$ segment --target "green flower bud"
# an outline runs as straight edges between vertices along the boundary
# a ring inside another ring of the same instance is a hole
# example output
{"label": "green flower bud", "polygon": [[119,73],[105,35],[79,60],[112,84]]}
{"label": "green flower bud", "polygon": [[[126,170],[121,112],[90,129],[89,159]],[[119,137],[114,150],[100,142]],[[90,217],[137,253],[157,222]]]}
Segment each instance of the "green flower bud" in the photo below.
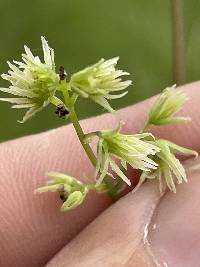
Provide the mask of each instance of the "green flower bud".
{"label": "green flower bud", "polygon": [[69,195],[67,199],[63,204],[61,208],[61,211],[67,211],[75,208],[81,204],[84,200],[88,191],[87,189],[83,192],[79,191],[75,191]]}
{"label": "green flower bud", "polygon": [[172,123],[179,123],[186,122],[190,121],[190,118],[186,117],[178,117],[174,116],[178,111],[182,109],[183,106],[187,99],[188,99],[186,94],[181,91],[176,89],[174,85],[165,89],[161,95],[160,95],[155,103],[152,108],[149,114],[148,124],[158,125],[162,125]]}
{"label": "green flower bud", "polygon": [[48,181],[47,185],[39,188],[35,190],[36,193],[51,192],[59,192],[61,198],[63,202],[61,209],[63,211],[69,210],[74,208],[81,204],[89,191],[89,189],[88,185],[83,184],[75,178],[61,173],[56,172],[52,172],[47,175],[53,178],[51,181]]}

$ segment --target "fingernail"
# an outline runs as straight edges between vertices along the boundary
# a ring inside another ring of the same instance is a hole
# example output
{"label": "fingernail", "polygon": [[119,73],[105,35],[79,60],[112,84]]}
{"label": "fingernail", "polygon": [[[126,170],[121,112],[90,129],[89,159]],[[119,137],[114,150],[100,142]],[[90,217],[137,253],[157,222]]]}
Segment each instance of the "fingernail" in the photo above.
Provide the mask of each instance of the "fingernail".
{"label": "fingernail", "polygon": [[186,164],[188,179],[188,184],[182,184],[177,186],[177,193],[175,194],[168,192],[163,198],[158,206],[151,223],[149,230],[148,240],[150,249],[159,266],[170,267],[200,267],[200,161],[196,161],[193,164],[191,161]]}

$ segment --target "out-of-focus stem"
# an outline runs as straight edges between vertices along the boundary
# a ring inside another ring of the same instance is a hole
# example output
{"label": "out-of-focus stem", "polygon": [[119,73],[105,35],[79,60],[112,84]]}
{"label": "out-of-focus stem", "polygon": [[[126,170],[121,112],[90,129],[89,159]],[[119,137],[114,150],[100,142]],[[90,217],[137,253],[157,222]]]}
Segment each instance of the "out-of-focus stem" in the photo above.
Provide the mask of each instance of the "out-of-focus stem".
{"label": "out-of-focus stem", "polygon": [[172,23],[173,43],[173,73],[174,79],[177,85],[184,84],[185,82],[186,71],[185,54],[185,43],[184,28],[183,7],[183,1],[181,0],[171,0],[172,6]]}

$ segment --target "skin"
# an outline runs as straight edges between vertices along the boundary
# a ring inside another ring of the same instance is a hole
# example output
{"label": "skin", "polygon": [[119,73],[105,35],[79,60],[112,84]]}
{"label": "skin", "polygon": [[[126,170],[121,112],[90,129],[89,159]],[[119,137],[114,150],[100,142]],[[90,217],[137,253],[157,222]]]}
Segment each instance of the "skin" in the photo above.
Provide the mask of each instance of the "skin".
{"label": "skin", "polygon": [[[79,208],[67,213],[60,213],[59,208],[61,203],[57,194],[48,193],[39,195],[33,194],[34,189],[44,184],[47,179],[44,174],[49,171],[65,172],[78,178],[84,180],[82,173],[86,173],[88,177],[92,174],[92,167],[81,146],[71,125],[40,134],[26,137],[0,144],[0,179],[1,183],[0,188],[0,266],[5,267],[13,266],[18,267],[38,267],[47,265],[48,267],[77,266],[103,266],[108,267],[121,266],[130,267],[156,266],[153,258],[144,242],[144,234],[145,226],[149,224],[155,211],[163,200],[158,191],[155,181],[146,182],[136,194],[129,193],[112,206],[110,199],[105,195],[90,194],[85,202]],[[177,143],[200,151],[200,144],[199,140],[200,130],[199,113],[200,81],[181,87],[189,94],[190,98],[181,113],[191,117],[192,123],[183,125],[169,126],[152,128],[154,134],[168,139]],[[85,132],[106,128],[116,127],[121,119],[125,120],[124,132],[132,133],[137,131],[142,127],[147,113],[155,98],[150,99],[122,110],[116,116],[107,114],[94,118],[85,120],[81,122]],[[135,180],[137,175],[130,172],[130,179]],[[151,237],[153,248],[156,237]],[[200,190],[196,185],[190,190]],[[189,170],[189,179],[192,174]],[[198,222],[194,227],[198,228]],[[200,221],[200,214],[198,220]]]}

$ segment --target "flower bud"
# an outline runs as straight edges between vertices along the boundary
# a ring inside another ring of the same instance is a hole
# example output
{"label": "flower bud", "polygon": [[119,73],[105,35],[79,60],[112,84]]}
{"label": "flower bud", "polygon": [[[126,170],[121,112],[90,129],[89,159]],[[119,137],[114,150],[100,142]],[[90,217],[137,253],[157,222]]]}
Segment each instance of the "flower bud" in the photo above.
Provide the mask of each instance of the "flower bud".
{"label": "flower bud", "polygon": [[36,193],[51,192],[59,192],[61,198],[63,202],[63,204],[61,208],[62,211],[66,211],[74,208],[81,204],[89,191],[88,186],[83,184],[75,178],[61,173],[56,172],[52,172],[47,175],[53,178],[53,179],[47,183],[47,186],[44,186],[39,188],[35,190]]}
{"label": "flower bud", "polygon": [[162,125],[172,123],[179,123],[186,122],[190,121],[190,118],[186,117],[178,117],[174,116],[178,111],[182,109],[183,106],[187,99],[188,99],[186,94],[180,90],[178,90],[173,86],[165,89],[158,98],[154,105],[153,106],[149,114],[148,124],[158,125]]}
{"label": "flower bud", "polygon": [[87,193],[87,190],[83,191],[85,192],[77,191],[75,191],[69,195],[67,199],[63,204],[61,207],[61,211],[67,211],[75,208],[81,204],[84,200]]}

